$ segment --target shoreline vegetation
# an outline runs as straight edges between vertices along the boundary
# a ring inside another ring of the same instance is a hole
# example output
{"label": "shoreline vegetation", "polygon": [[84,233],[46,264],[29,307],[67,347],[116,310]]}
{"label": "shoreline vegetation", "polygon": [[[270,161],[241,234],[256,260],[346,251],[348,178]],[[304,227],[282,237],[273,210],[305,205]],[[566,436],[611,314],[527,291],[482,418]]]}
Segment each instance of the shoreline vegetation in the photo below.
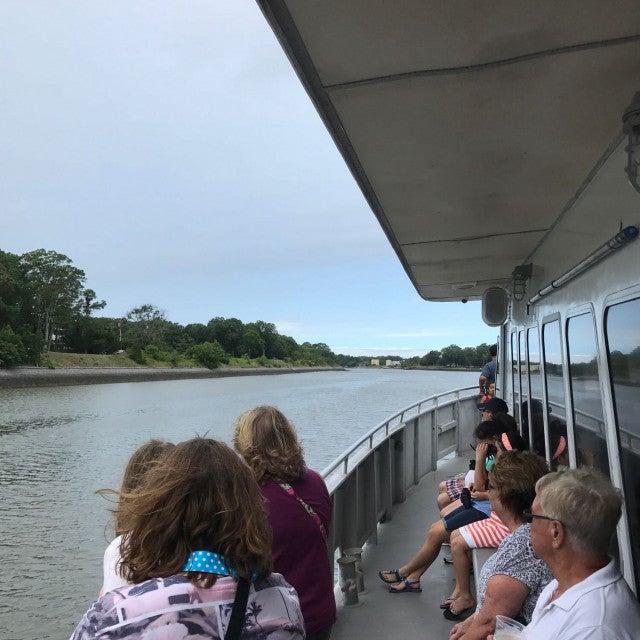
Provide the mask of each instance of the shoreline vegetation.
{"label": "shoreline vegetation", "polygon": [[288,366],[284,367],[222,367],[215,369],[188,367],[181,368],[163,367],[127,367],[76,366],[59,368],[31,367],[20,367],[0,369],[0,388],[21,388],[55,386],[70,386],[94,384],[102,384],[214,378],[255,375],[270,375],[332,371],[345,371],[343,367]]}
{"label": "shoreline vegetation", "polygon": [[[21,388],[99,384],[217,378],[239,376],[276,375],[334,371],[348,371],[350,367],[339,364],[320,364],[288,363],[274,359],[267,362],[263,359],[235,358],[230,362],[213,369],[195,366],[191,363],[173,367],[168,361],[150,359],[144,364],[137,363],[125,353],[113,354],[92,354],[49,352],[43,356],[41,366],[21,366],[0,368],[0,388]],[[418,366],[412,367],[419,370],[475,370],[467,367]],[[367,368],[377,369],[400,368],[368,365]]]}
{"label": "shoreline vegetation", "polygon": [[[5,368],[0,368],[0,388],[26,388],[52,386],[70,386],[96,384],[105,384],[231,377],[293,374],[334,371],[348,371],[350,367],[340,366],[298,366],[275,361],[272,366],[262,366],[259,362],[244,361],[241,367],[237,364],[223,365],[215,369],[189,366],[177,367],[169,366],[165,363],[156,363],[151,366],[139,365],[125,355],[112,356],[52,353],[44,357],[44,366],[24,366]],[[416,366],[412,370],[467,371],[475,371],[474,367]],[[399,367],[367,366],[372,369],[400,369]]]}
{"label": "shoreline vegetation", "polygon": [[261,359],[235,358],[230,362],[212,369],[189,362],[176,366],[164,360],[148,357],[144,364],[138,363],[125,353],[111,354],[93,354],[50,352],[43,356],[41,365],[0,368],[0,388],[18,388],[120,383],[213,378],[254,375],[266,375],[344,370],[341,366],[320,364],[288,363],[277,360],[265,361]]}

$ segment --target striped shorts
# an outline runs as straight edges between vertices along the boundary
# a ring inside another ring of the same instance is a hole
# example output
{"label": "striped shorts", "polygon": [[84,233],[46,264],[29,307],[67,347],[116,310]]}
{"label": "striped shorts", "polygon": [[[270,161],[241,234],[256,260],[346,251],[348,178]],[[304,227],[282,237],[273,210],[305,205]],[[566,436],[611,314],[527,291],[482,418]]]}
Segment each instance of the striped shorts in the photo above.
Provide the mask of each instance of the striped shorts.
{"label": "striped shorts", "polygon": [[502,541],[510,532],[506,526],[500,519],[495,512],[492,511],[488,518],[471,523],[462,527],[458,530],[465,540],[470,549],[477,548],[497,548]]}

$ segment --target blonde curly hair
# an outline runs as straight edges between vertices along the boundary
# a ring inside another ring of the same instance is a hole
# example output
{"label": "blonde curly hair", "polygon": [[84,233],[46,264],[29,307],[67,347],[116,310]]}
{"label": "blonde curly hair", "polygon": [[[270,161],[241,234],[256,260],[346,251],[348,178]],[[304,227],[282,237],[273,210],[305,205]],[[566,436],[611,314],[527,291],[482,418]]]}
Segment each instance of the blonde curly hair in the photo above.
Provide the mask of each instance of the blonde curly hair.
{"label": "blonde curly hair", "polygon": [[263,483],[269,479],[288,481],[298,479],[304,476],[306,467],[302,448],[298,440],[294,425],[274,406],[260,406],[243,413],[236,419],[233,441],[236,450],[253,470],[258,482]]}

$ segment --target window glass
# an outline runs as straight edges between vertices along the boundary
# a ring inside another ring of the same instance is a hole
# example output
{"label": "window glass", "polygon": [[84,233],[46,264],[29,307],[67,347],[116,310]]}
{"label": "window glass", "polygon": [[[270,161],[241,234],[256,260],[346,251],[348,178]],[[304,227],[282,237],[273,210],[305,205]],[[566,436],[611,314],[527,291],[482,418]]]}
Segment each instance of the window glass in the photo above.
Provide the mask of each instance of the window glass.
{"label": "window glass", "polygon": [[[529,437],[532,444],[531,447],[535,450],[542,443],[542,448],[541,455],[544,455],[544,429],[543,406],[541,362],[538,334],[537,328],[529,328],[527,331],[528,353],[528,373],[530,385],[530,407],[525,413],[527,416],[530,410],[531,423]],[[539,440],[542,435],[542,441]]]}
{"label": "window glass", "polygon": [[528,440],[528,427],[527,406],[529,393],[528,372],[526,357],[525,331],[523,330],[519,332],[519,370],[521,378],[521,398],[520,413],[523,436]]}
{"label": "window glass", "polygon": [[597,364],[595,335],[592,315],[588,313],[569,319],[567,332],[571,388],[576,442],[576,457],[578,466],[585,465],[595,467],[609,476],[609,468],[600,383]]}
{"label": "window glass", "polygon": [[[519,368],[518,370],[519,364],[517,346],[517,335],[515,331],[511,333],[510,348],[511,346],[511,366],[512,384],[514,403],[515,408],[519,406],[520,398],[520,387]],[[514,418],[519,419],[518,412],[516,410]]]}
{"label": "window glass", "polygon": [[[588,313],[568,319],[567,328],[570,377],[574,424],[576,460],[578,466],[587,466],[594,467],[610,477],[607,442],[603,416],[602,396],[597,363],[597,350],[592,313]],[[619,561],[619,547],[616,535],[610,545],[609,553]]]}
{"label": "window glass", "polygon": [[568,466],[569,462],[567,442],[566,415],[566,407],[563,382],[560,322],[556,320],[544,325],[542,333],[544,360],[545,383],[547,396],[547,405],[550,412],[548,417],[550,444],[534,441],[534,447],[540,455],[545,455],[545,448],[549,450],[551,465],[554,470],[560,465]]}
{"label": "window glass", "polygon": [[[640,300],[634,300],[610,307],[607,311],[605,325],[608,358],[613,392],[625,497],[625,503],[631,532],[640,532],[640,422],[638,418],[638,407],[640,407]],[[636,583],[640,585],[640,537],[634,533],[631,538],[636,576]]]}

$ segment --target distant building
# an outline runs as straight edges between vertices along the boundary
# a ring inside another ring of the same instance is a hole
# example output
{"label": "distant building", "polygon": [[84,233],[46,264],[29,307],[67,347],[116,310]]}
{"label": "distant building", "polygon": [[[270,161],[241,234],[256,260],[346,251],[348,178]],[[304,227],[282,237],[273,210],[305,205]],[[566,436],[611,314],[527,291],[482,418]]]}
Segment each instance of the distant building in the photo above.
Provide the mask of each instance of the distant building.
{"label": "distant building", "polygon": [[385,365],[387,367],[397,367],[401,366],[401,362],[399,361],[387,359]]}
{"label": "distant building", "polygon": [[371,359],[371,366],[380,366],[380,362],[379,359]]}

